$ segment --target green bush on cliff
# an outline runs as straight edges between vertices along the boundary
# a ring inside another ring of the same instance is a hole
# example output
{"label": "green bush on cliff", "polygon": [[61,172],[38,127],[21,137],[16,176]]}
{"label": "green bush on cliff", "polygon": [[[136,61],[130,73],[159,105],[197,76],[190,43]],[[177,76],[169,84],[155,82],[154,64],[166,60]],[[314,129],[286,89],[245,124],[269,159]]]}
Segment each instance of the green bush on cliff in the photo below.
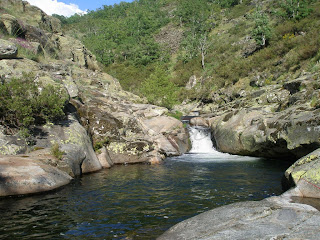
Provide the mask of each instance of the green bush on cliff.
{"label": "green bush on cliff", "polygon": [[50,85],[46,86],[42,86],[34,82],[34,79],[30,74],[26,75],[25,73],[21,79],[14,78],[9,81],[4,81],[0,82],[0,124],[10,128],[20,129],[21,128],[27,128],[34,124],[42,124],[48,121],[53,121],[62,119],[65,115],[63,110],[67,99],[62,94],[59,89]]}

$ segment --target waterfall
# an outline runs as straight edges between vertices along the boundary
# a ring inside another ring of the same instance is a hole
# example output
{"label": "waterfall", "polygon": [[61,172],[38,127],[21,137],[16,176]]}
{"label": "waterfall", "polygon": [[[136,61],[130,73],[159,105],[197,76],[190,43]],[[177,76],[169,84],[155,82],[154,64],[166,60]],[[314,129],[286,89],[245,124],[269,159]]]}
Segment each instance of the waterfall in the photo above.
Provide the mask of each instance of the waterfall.
{"label": "waterfall", "polygon": [[219,153],[213,148],[213,144],[211,138],[211,134],[210,129],[203,127],[196,126],[194,127],[189,126],[188,129],[189,129],[190,139],[191,140],[192,148],[190,151],[190,153]]}
{"label": "waterfall", "polygon": [[210,129],[204,127],[194,126],[190,126],[188,127],[192,148],[189,153],[192,153],[188,157],[181,155],[183,156],[176,157],[176,160],[185,161],[194,161],[198,162],[219,161],[217,162],[226,161],[255,161],[259,159],[259,158],[244,156],[230,155],[232,154],[218,152],[213,146],[211,138],[211,133]]}

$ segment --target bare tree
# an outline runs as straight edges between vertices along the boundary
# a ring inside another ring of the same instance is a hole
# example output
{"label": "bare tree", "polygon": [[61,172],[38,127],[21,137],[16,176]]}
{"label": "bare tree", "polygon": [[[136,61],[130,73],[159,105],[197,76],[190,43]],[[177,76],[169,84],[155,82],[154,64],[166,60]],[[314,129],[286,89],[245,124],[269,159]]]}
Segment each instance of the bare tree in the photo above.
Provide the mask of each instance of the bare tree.
{"label": "bare tree", "polygon": [[204,70],[205,66],[205,57],[207,53],[208,45],[209,47],[207,35],[205,32],[204,34],[202,34],[199,40],[199,46],[198,46],[201,53],[201,61],[202,67]]}

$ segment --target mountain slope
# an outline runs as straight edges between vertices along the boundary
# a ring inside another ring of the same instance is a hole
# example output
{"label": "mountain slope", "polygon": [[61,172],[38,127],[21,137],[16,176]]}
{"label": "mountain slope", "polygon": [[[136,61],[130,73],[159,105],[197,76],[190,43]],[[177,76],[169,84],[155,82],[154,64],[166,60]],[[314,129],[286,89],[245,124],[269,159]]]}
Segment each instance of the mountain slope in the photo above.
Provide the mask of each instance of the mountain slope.
{"label": "mountain slope", "polygon": [[[179,0],[168,0],[156,1],[146,0],[105,7],[82,17],[74,16],[65,20],[64,30],[73,32],[80,28],[79,37],[84,40],[86,46],[96,54],[100,62],[104,64],[108,72],[119,79],[121,84],[124,88],[142,96],[146,96],[153,103],[153,98],[143,91],[145,83],[156,68],[162,70],[162,75],[175,84],[168,92],[167,98],[172,98],[171,104],[162,103],[159,99],[157,104],[165,104],[170,107],[176,103],[188,100],[212,101],[211,95],[219,88],[231,86],[243,78],[253,79],[258,78],[268,84],[275,84],[288,77],[295,76],[304,71],[315,72],[319,70],[319,48],[320,44],[318,34],[320,23],[319,11],[320,5],[318,1],[307,0],[303,1],[233,1],[229,0],[221,1],[203,0],[199,1]],[[191,77],[198,80],[195,88],[186,91],[185,86]]]}

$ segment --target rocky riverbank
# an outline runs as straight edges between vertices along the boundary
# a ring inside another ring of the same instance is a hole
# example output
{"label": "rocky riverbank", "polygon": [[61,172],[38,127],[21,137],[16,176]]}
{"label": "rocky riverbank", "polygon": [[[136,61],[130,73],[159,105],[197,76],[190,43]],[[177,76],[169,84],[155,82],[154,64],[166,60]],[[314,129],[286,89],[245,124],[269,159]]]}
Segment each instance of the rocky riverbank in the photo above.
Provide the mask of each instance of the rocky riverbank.
{"label": "rocky riverbank", "polygon": [[320,149],[317,150],[300,159],[285,172],[285,182],[287,186],[291,186],[293,188],[280,196],[268,198],[261,201],[252,202],[242,202],[220,207],[206,212],[184,221],[174,226],[157,239],[159,240],[164,239],[168,240],[173,239],[177,240],[182,239],[220,239],[316,239],[320,238],[319,224],[320,220],[320,182],[319,178],[320,174]]}
{"label": "rocky riverbank", "polygon": [[[314,74],[305,72],[290,79],[285,79],[280,83],[268,83],[251,79],[243,79],[234,86],[218,90],[212,97],[210,103],[190,103],[177,107],[177,110],[184,112],[197,111],[201,112],[201,117],[193,118],[190,124],[211,127],[213,140],[218,150],[231,154],[255,156],[295,162],[284,174],[283,185],[285,189],[291,189],[280,196],[270,198],[257,202],[247,202],[237,203],[215,209],[186,220],[172,227],[157,239],[314,239],[320,239],[319,223],[320,217],[319,209],[320,187],[320,126],[319,91],[320,81],[318,73]],[[299,204],[305,203],[310,205]]]}
{"label": "rocky riverbank", "polygon": [[31,135],[25,137],[16,129],[8,129],[8,126],[0,126],[0,196],[25,194],[51,190],[69,182],[72,177],[110,167],[115,164],[146,163],[160,163],[166,156],[174,156],[183,154],[190,148],[188,134],[182,123],[177,119],[167,116],[168,109],[146,104],[144,99],[122,90],[118,80],[107,74],[100,71],[100,67],[93,54],[79,41],[64,34],[61,30],[60,21],[47,15],[38,8],[20,0],[7,0],[0,3],[1,12],[0,19],[0,79],[2,84],[9,82],[13,79],[22,79],[25,75],[32,76],[34,82],[41,86],[52,85],[59,89],[68,100],[65,109],[66,119],[56,122],[48,122],[44,125],[33,126]]}

